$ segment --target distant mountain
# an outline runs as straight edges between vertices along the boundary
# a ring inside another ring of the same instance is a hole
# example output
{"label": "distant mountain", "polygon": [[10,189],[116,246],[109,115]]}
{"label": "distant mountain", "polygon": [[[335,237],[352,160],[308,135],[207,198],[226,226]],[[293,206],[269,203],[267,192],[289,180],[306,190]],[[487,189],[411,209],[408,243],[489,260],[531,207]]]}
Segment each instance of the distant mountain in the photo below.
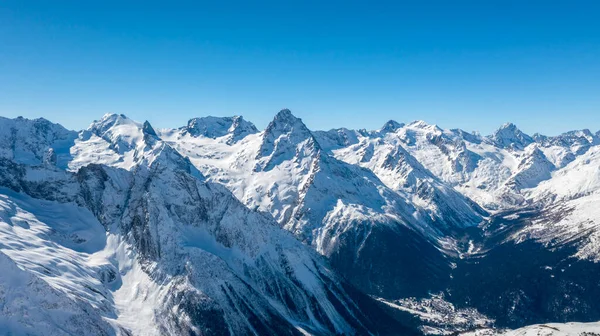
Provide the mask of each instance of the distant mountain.
{"label": "distant mountain", "polygon": [[214,139],[226,137],[226,142],[231,144],[236,142],[249,134],[258,133],[258,131],[253,124],[245,120],[241,116],[227,117],[210,117],[194,118],[189,120],[187,126],[181,128],[179,131],[184,134],[188,134],[194,137],[202,136]]}
{"label": "distant mountain", "polygon": [[77,132],[70,131],[59,125],[42,118],[30,120],[21,117],[13,119],[8,119],[0,116],[0,158],[4,158],[12,160],[19,163],[30,164],[48,164],[57,165],[64,168],[70,160],[69,150],[77,136]]}
{"label": "distant mountain", "polygon": [[490,136],[487,138],[498,147],[506,149],[522,150],[523,149],[534,142],[534,139],[517,128],[517,126],[511,123],[507,123],[503,125]]}

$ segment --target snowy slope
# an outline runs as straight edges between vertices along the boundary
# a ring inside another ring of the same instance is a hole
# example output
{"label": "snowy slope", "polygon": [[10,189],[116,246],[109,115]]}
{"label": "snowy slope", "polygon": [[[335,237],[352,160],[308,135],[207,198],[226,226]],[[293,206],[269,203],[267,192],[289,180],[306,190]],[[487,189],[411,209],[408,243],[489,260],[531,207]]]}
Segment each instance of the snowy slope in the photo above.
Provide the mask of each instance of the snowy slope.
{"label": "snowy slope", "polygon": [[549,179],[542,182],[537,188],[529,190],[529,196],[534,204],[541,209],[541,215],[534,221],[533,225],[524,228],[518,236],[520,240],[524,236],[533,237],[545,243],[561,241],[565,242],[582,239],[578,244],[578,249],[576,257],[600,261],[600,248],[598,244],[600,240],[600,232],[597,228],[600,223],[600,211],[598,205],[600,201],[600,146],[596,145],[591,148],[562,169],[555,171]]}
{"label": "snowy slope", "polygon": [[578,335],[585,336],[592,336],[600,334],[600,323],[593,322],[595,323],[552,323],[533,325],[514,330],[501,330],[485,329],[460,334],[466,336],[492,336],[496,335],[511,336],[574,336]]}
{"label": "snowy slope", "polygon": [[33,273],[18,267],[16,263],[4,253],[0,252],[0,265],[2,269],[0,276],[0,296],[2,304],[2,310],[0,314],[0,328],[3,334],[14,335],[76,335],[80,334],[95,335],[116,335],[115,331],[90,304],[78,298],[70,298],[48,284]]}

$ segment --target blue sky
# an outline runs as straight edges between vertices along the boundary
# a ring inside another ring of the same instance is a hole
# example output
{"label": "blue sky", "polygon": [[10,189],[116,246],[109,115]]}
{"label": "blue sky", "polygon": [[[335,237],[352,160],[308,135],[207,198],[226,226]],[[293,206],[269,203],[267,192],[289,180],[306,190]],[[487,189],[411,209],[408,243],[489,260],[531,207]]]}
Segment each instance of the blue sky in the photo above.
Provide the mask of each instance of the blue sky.
{"label": "blue sky", "polygon": [[90,1],[5,1],[0,2],[0,116],[44,117],[74,129],[84,128],[107,112],[123,113],[137,120],[148,120],[156,127],[177,127],[194,116],[239,114],[256,123],[259,128],[263,128],[280,108],[289,108],[313,129],[340,127],[376,129],[389,119],[405,122],[420,119],[448,128],[460,128],[490,133],[501,124],[511,120],[526,132],[552,134],[579,128],[600,129],[600,1],[592,1],[312,1],[198,1],[194,2]]}

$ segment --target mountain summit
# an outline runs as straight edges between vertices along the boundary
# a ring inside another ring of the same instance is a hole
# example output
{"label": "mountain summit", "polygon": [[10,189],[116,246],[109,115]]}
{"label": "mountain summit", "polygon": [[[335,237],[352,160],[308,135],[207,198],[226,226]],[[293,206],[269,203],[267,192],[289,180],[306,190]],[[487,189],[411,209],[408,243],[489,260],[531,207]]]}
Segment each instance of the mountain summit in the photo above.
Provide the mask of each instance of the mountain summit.
{"label": "mountain summit", "polygon": [[534,139],[517,128],[517,126],[510,122],[503,125],[490,136],[491,141],[498,146],[502,148],[506,148],[523,149],[530,144],[534,142]]}
{"label": "mountain summit", "polygon": [[230,144],[236,142],[250,134],[257,133],[258,131],[253,123],[246,121],[242,116],[224,117],[210,117],[194,118],[189,120],[187,125],[184,129],[184,132],[189,134],[194,137],[202,136],[215,139],[218,138],[228,136],[227,142]]}
{"label": "mountain summit", "polygon": [[289,109],[283,109],[277,114],[264,131],[262,137],[262,142],[258,151],[256,158],[261,159],[256,167],[258,169],[269,170],[278,163],[292,158],[297,155],[299,159],[308,156],[315,156],[320,151],[320,147],[310,130],[306,126],[301,119],[294,116]]}
{"label": "mountain summit", "polygon": [[389,120],[380,128],[379,132],[382,133],[394,132],[405,125],[406,124],[400,123],[399,123],[393,120]]}

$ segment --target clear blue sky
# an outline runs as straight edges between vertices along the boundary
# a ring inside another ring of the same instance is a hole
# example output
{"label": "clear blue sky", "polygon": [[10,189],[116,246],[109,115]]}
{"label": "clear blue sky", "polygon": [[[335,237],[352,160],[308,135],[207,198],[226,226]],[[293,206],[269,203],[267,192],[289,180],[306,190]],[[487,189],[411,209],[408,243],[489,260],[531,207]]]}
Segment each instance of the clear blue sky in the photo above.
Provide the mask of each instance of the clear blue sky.
{"label": "clear blue sky", "polygon": [[457,127],[489,133],[506,121],[512,121],[526,132],[552,134],[578,128],[600,129],[600,1],[487,1],[271,1],[150,2],[134,1],[48,1],[0,0],[0,116],[45,117],[74,129],[83,128],[106,112],[123,113],[137,120],[148,120],[156,127],[177,127],[193,116],[242,114],[262,129],[279,109],[288,107],[312,129],[339,127],[376,129],[390,118],[405,123],[419,118],[448,129]]}

